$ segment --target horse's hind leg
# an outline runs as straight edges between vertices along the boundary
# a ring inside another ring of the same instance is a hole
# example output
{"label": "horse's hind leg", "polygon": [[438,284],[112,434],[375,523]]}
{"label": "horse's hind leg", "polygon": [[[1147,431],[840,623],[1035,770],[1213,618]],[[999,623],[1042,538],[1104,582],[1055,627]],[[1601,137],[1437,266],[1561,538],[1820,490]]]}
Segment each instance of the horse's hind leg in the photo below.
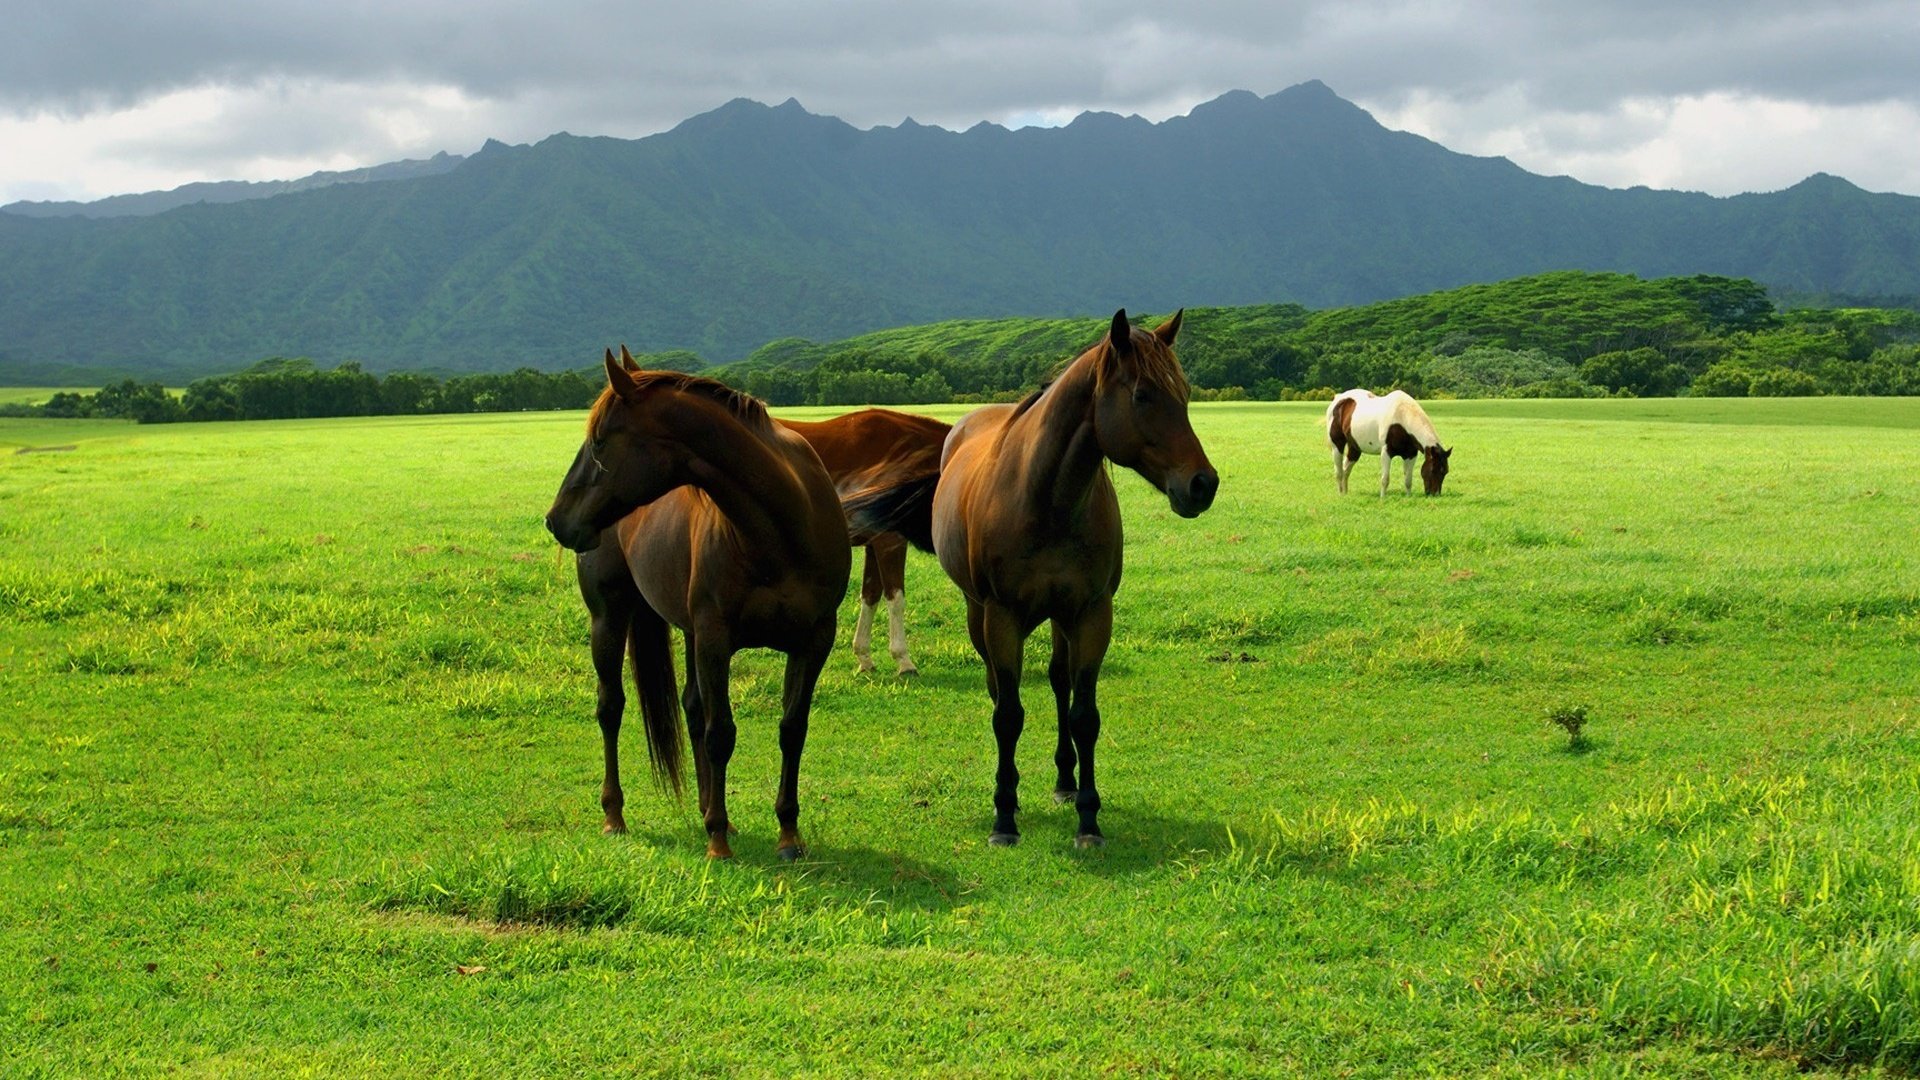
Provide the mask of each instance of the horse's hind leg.
{"label": "horse's hind leg", "polygon": [[1383,464],[1380,487],[1380,494],[1383,499],[1389,492],[1393,459],[1392,455],[1383,448],[1381,452],[1381,457]]}
{"label": "horse's hind leg", "polygon": [[1071,734],[1070,711],[1072,681],[1069,644],[1056,620],[1052,625],[1052,653],[1048,670],[1049,682],[1056,701],[1058,735],[1055,756],[1057,776],[1054,794],[1056,802],[1063,803],[1074,801],[1078,786],[1075,780],[1076,756]]}
{"label": "horse's hind leg", "polygon": [[1074,746],[1079,759],[1079,786],[1074,800],[1080,823],[1075,846],[1088,847],[1103,845],[1105,841],[1096,821],[1101,804],[1095,781],[1095,746],[1102,725],[1096,699],[1097,679],[1112,633],[1112,605],[1109,597],[1092,607],[1062,635],[1070,657],[1073,698],[1069,718]]}
{"label": "horse's hind leg", "polygon": [[896,662],[897,674],[904,676],[919,674],[910,658],[906,638],[904,614],[904,574],[908,542],[898,534],[888,534],[879,538],[868,548],[870,563],[878,563],[882,595],[887,602],[889,625],[889,652]]}
{"label": "horse's hind leg", "polygon": [[806,738],[811,702],[819,675],[831,650],[834,635],[833,624],[829,619],[810,649],[789,654],[785,670],[782,716],[779,731],[781,766],[779,785],[774,806],[780,834],[775,853],[783,860],[794,860],[804,854],[805,849],[797,828],[799,805],[797,794],[797,776]]}
{"label": "horse's hind leg", "polygon": [[1338,491],[1344,495],[1347,490],[1347,479],[1348,469],[1344,447],[1336,445],[1332,447],[1333,462]]}
{"label": "horse's hind leg", "polygon": [[869,647],[876,606],[882,593],[883,575],[878,561],[874,544],[870,543],[863,548],[864,553],[860,603],[852,645],[859,672],[870,672],[875,670]]}

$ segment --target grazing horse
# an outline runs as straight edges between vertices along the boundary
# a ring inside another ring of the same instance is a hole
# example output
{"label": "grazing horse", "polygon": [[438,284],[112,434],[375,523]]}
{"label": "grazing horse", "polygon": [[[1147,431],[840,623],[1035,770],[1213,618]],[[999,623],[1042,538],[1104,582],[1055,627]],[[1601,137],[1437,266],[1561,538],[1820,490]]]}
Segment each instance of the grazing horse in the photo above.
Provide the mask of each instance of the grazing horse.
{"label": "grazing horse", "polygon": [[1326,424],[1340,493],[1348,491],[1348,475],[1362,453],[1382,455],[1381,497],[1388,493],[1394,458],[1403,459],[1405,491],[1410,495],[1414,457],[1422,457],[1421,472],[1425,495],[1438,496],[1449,468],[1450,449],[1441,446],[1430,419],[1417,402],[1403,391],[1396,390],[1384,396],[1376,396],[1366,389],[1353,389],[1337,395],[1326,410]]}
{"label": "grazing horse", "polygon": [[[903,479],[935,473],[950,424],[928,417],[875,408],[862,410],[823,421],[782,420],[778,422],[804,437],[817,453],[844,499]],[[852,643],[859,671],[875,670],[869,646],[876,607],[884,599],[888,607],[889,649],[900,675],[917,675],[917,669],[909,657],[904,624],[904,574],[908,541],[896,531],[869,536],[853,536],[856,546],[864,546],[861,604]]]}
{"label": "grazing horse", "polygon": [[1101,804],[1095,781],[1095,745],[1101,725],[1095,683],[1112,634],[1112,600],[1121,580],[1123,544],[1119,506],[1106,462],[1131,468],[1166,495],[1175,513],[1192,518],[1211,506],[1219,480],[1187,418],[1188,384],[1172,349],[1182,317],[1179,313],[1152,332],[1132,329],[1123,309],[1115,314],[1107,336],[1067,365],[1050,384],[1017,404],[982,407],[959,420],[948,439],[929,506],[911,484],[895,489],[898,494],[849,501],[854,521],[905,523],[905,507],[930,516],[924,531],[903,529],[909,536],[929,538],[942,566],[966,596],[970,637],[985,662],[998,755],[991,845],[1018,842],[1015,750],[1025,722],[1018,689],[1025,641],[1042,621],[1051,621],[1052,655],[1048,671],[1057,711],[1056,800],[1074,802],[1080,820],[1075,845],[1089,848],[1105,842],[1096,820]]}
{"label": "grazing horse", "polygon": [[677,794],[681,789],[681,750],[668,626],[679,627],[685,638],[688,676],[683,705],[710,857],[731,858],[726,773],[737,735],[727,686],[732,656],[741,648],[764,647],[787,653],[779,737],[781,769],[774,809],[779,826],[778,855],[796,859],[804,849],[798,830],[797,778],[815,684],[834,642],[837,609],[846,591],[851,558],[843,512],[831,480],[806,440],[774,424],[759,401],[709,379],[669,372],[640,372],[623,345],[619,362],[606,352],[607,387],[590,410],[586,437],[545,520],[557,541],[576,552],[581,591],[591,618],[591,642],[605,759],[602,799],[606,832],[625,832],[617,747],[623,707],[621,651],[631,654],[654,775]]}

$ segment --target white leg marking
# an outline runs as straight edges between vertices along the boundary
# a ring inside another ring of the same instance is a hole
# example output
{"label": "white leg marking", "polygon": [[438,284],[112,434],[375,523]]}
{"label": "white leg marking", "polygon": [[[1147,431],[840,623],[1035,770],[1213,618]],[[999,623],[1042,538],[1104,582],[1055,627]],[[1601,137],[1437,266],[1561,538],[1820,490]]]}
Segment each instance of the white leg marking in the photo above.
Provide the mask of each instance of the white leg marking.
{"label": "white leg marking", "polygon": [[1383,462],[1383,469],[1381,479],[1380,494],[1383,499],[1388,494],[1390,483],[1393,459],[1383,447],[1381,454]]}
{"label": "white leg marking", "polygon": [[898,664],[897,674],[917,674],[917,669],[909,657],[904,622],[904,591],[895,593],[887,599],[889,618],[889,651]]}
{"label": "white leg marking", "polygon": [[1337,485],[1339,492],[1344,494],[1347,490],[1347,469],[1343,447],[1335,446],[1332,451]]}
{"label": "white leg marking", "polygon": [[1414,459],[1406,459],[1404,462],[1404,482],[1405,492],[1410,495],[1411,493],[1411,482],[1414,470]]}
{"label": "white leg marking", "polygon": [[870,638],[875,609],[874,605],[862,598],[853,640],[853,650],[856,656],[859,671],[864,672],[875,670],[870,651]]}

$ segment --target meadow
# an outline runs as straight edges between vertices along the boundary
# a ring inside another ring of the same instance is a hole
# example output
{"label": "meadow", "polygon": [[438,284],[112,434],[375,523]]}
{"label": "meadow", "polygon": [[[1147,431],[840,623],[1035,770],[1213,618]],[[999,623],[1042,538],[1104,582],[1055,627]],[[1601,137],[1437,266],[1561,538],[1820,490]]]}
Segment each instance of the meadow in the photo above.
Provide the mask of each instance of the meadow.
{"label": "meadow", "polygon": [[[1075,850],[1073,812],[1052,803],[1044,633],[1028,645],[1021,845],[988,847],[993,738],[960,598],[926,555],[908,565],[909,634],[920,679],[859,675],[843,647],[822,679],[800,782],[808,859],[781,865],[772,854],[779,657],[749,652],[736,661],[735,861],[708,863],[695,810],[647,787],[631,716],[626,837],[602,837],[587,630],[570,569],[539,521],[581,436],[579,413],[145,426],[106,421],[0,421],[0,1073],[854,1075],[1791,1075],[1920,1069],[1920,554],[1920,408],[1910,399],[1437,402],[1430,411],[1455,454],[1445,496],[1378,499],[1371,459],[1337,495],[1314,404],[1197,404],[1193,420],[1223,479],[1212,511],[1183,522],[1138,478],[1118,475],[1129,540],[1114,643],[1101,685],[1105,849]],[[1579,744],[1546,718],[1578,707],[1588,718]]]}

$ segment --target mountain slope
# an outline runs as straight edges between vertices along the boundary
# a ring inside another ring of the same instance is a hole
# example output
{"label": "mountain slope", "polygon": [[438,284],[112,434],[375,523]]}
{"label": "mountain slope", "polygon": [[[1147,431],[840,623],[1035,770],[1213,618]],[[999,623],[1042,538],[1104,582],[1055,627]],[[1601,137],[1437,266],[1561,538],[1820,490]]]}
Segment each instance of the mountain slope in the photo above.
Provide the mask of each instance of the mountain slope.
{"label": "mountain slope", "polygon": [[1263,98],[1237,91],[1160,124],[1094,112],[1062,128],[1008,130],[985,123],[958,134],[911,123],[864,131],[799,107],[736,101],[645,140],[554,136],[534,146],[489,145],[444,174],[113,220],[0,218],[0,378],[59,364],[182,375],[234,369],[269,354],[364,360],[375,367],[571,367],[613,341],[648,350],[688,348],[722,361],[783,335],[832,340],[887,326],[959,317],[1085,313],[1287,301],[1319,306],[1359,303],[1558,268],[1742,276],[1797,290],[1856,293],[1920,292],[1920,198],[1871,194],[1822,175],[1782,192],[1726,198],[1639,189],[1620,191],[1529,174],[1505,160],[1458,155],[1424,138],[1388,130],[1317,82]]}
{"label": "mountain slope", "polygon": [[30,217],[113,217],[154,215],[183,205],[229,203],[298,192],[339,184],[408,179],[450,171],[464,159],[443,151],[427,159],[410,159],[350,170],[317,172],[294,180],[249,182],[245,181],[197,182],[166,190],[112,196],[88,202],[66,201],[20,201],[0,206],[0,212]]}

